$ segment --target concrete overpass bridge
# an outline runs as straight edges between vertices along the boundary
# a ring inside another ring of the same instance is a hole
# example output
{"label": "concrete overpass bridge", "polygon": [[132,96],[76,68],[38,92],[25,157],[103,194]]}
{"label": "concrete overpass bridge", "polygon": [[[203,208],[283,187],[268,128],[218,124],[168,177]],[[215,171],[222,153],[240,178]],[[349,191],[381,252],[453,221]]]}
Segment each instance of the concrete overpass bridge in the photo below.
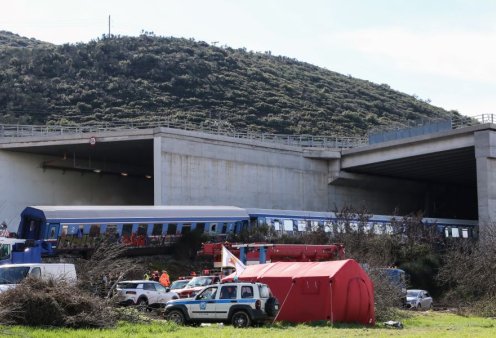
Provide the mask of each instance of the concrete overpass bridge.
{"label": "concrete overpass bridge", "polygon": [[495,124],[485,123],[472,126],[368,145],[363,138],[344,138],[236,133],[215,128],[207,130],[174,126],[142,126],[133,128],[81,127],[71,129],[67,127],[0,126],[0,182],[8,193],[0,199],[0,216],[15,225],[20,212],[26,205],[55,204],[147,204],[236,205],[244,207],[324,211],[339,209],[346,205],[363,206],[374,214],[408,213],[421,210],[427,217],[478,219],[487,222],[496,219],[494,204],[496,199]]}

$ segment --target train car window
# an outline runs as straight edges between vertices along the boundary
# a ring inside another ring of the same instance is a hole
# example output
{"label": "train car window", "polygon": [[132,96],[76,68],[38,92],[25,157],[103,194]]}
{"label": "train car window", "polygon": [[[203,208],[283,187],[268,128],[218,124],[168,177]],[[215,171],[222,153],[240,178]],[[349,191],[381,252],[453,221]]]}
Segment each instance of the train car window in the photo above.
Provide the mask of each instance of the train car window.
{"label": "train car window", "polygon": [[316,231],[319,230],[319,222],[317,221],[310,221],[312,231]]}
{"label": "train car window", "polygon": [[331,233],[333,229],[332,222],[330,221],[324,221],[324,231],[327,233]]}
{"label": "train car window", "polygon": [[459,231],[459,229],[455,227],[451,229],[452,231],[452,237],[457,238],[461,237],[460,236]]}
{"label": "train car window", "polygon": [[337,225],[336,223],[336,232],[339,233],[344,233],[345,231],[345,222],[341,221],[338,221]]}
{"label": "train car window", "polygon": [[182,233],[183,235],[191,232],[191,224],[183,224],[181,231],[181,235]]}
{"label": "train car window", "polygon": [[70,224],[68,230],[68,235],[78,236],[76,235],[78,235],[79,225],[75,224]]}
{"label": "train car window", "polygon": [[469,230],[464,228],[463,230],[462,228],[462,237],[465,238],[469,238]]}
{"label": "train car window", "polygon": [[68,232],[68,225],[66,224],[64,225],[62,225],[61,236],[67,236]]}
{"label": "train car window", "polygon": [[132,233],[133,224],[123,224],[122,229],[122,236],[130,236]]}
{"label": "train car window", "polygon": [[372,224],[372,233],[378,235],[382,234],[384,229],[382,224],[378,222],[376,222]]}
{"label": "train car window", "polygon": [[52,239],[56,239],[58,235],[57,231],[58,229],[58,224],[50,224],[49,237],[47,238]]}
{"label": "train car window", "polygon": [[286,231],[293,231],[293,221],[291,220],[285,219],[284,221],[283,219],[283,224],[285,232]]}
{"label": "train car window", "polygon": [[292,220],[292,225],[293,223],[292,230],[294,232],[298,232],[298,222],[296,220]]}
{"label": "train car window", "polygon": [[98,237],[100,234],[100,224],[92,224],[90,228],[89,238],[90,237]]}
{"label": "train car window", "polygon": [[152,236],[158,236],[162,235],[162,233],[163,225],[161,224],[153,224]]}
{"label": "train car window", "polygon": [[115,237],[118,232],[117,231],[117,225],[115,224],[108,224],[106,228],[106,235],[109,237]]}
{"label": "train car window", "polygon": [[197,223],[195,231],[202,233],[205,231],[205,223]]}
{"label": "train car window", "polygon": [[384,228],[384,232],[387,234],[392,234],[393,232],[393,228],[391,224],[389,223],[385,223]]}
{"label": "train car window", "polygon": [[176,233],[177,228],[177,224],[169,224],[168,227],[167,231],[167,235],[175,235]]}
{"label": "train car window", "polygon": [[224,234],[226,234],[227,230],[227,223],[223,223],[222,225],[222,229],[221,233]]}
{"label": "train car window", "polygon": [[210,223],[209,228],[209,233],[216,233],[217,228],[217,224],[215,223]]}
{"label": "train car window", "polygon": [[450,229],[451,228],[447,227],[445,229],[445,237],[450,237]]}
{"label": "train car window", "polygon": [[146,236],[147,232],[147,230],[148,224],[139,224],[138,227],[137,231],[137,235],[139,235]]}
{"label": "train car window", "polygon": [[273,226],[274,226],[274,230],[276,231],[280,231],[281,229],[280,230],[280,225],[279,221],[274,221]]}
{"label": "train car window", "polygon": [[298,231],[303,232],[305,232],[307,229],[307,222],[304,220],[299,220],[298,223]]}

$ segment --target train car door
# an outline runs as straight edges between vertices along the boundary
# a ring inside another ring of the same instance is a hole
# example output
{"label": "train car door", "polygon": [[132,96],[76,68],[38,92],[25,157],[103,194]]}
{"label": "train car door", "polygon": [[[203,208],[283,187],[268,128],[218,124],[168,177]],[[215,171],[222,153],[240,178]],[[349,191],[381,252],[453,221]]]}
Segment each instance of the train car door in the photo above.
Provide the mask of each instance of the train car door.
{"label": "train car door", "polygon": [[23,234],[25,239],[40,239],[41,233],[41,222],[39,219],[29,218],[25,218],[23,222],[23,230],[22,234]]}

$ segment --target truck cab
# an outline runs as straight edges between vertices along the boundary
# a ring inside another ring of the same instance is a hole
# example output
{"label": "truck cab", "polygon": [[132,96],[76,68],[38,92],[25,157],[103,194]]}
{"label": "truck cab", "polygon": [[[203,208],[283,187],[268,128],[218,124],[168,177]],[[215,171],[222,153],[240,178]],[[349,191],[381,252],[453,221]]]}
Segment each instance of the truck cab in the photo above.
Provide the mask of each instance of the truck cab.
{"label": "truck cab", "polygon": [[41,255],[42,249],[46,247],[45,242],[39,241],[20,239],[0,237],[0,265],[8,264],[31,263],[41,263]]}

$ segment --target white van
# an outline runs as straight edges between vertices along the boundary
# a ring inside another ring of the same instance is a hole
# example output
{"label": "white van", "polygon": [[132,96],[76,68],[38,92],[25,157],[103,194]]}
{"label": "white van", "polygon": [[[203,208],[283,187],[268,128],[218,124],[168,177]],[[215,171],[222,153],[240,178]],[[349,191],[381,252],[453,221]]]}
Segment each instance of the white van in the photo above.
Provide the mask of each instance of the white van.
{"label": "white van", "polygon": [[61,264],[57,263],[53,264],[35,263],[25,263],[23,264],[9,264],[0,266],[0,292],[4,291],[15,286],[28,276],[45,279],[65,280],[70,283],[76,283],[77,278],[74,264]]}

